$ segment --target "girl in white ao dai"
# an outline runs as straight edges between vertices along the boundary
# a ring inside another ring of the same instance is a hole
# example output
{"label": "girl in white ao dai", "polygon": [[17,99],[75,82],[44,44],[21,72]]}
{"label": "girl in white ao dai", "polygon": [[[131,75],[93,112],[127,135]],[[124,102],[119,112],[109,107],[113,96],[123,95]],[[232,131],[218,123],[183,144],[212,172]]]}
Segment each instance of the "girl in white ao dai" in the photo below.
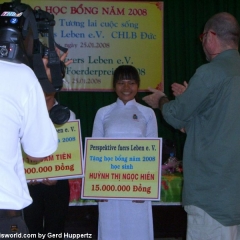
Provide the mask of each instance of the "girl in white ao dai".
{"label": "girl in white ao dai", "polygon": [[[117,102],[99,109],[96,115],[94,122],[92,137],[103,137],[126,138],[130,138],[134,137],[138,138],[145,137],[153,138],[158,137],[156,116],[152,109],[136,102],[135,97],[138,91],[140,80],[137,70],[133,66],[126,65],[120,66],[114,71],[113,80],[113,85],[118,97]],[[153,231],[152,208],[151,201],[146,201],[142,202],[127,200],[110,200],[101,202],[99,202],[98,240],[154,240]]]}

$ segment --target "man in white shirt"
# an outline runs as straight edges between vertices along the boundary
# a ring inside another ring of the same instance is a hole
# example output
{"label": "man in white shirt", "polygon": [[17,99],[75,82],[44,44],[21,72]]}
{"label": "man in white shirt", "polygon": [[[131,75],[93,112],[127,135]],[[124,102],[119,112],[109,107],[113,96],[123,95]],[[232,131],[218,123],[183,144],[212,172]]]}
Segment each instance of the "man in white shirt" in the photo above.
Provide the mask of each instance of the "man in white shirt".
{"label": "man in white shirt", "polygon": [[[21,146],[31,161],[39,161],[51,154],[57,149],[58,140],[56,131],[49,117],[42,89],[33,71],[27,66],[23,64],[4,61],[0,61],[0,70],[1,74],[0,85],[0,131],[1,135],[0,140],[0,174],[1,178],[0,185],[0,234],[13,233],[19,233],[23,234],[28,232],[25,224],[22,218],[22,209],[31,204],[32,200],[29,194],[24,171],[22,154],[21,151]],[[16,239],[23,239],[24,235],[12,237]]]}

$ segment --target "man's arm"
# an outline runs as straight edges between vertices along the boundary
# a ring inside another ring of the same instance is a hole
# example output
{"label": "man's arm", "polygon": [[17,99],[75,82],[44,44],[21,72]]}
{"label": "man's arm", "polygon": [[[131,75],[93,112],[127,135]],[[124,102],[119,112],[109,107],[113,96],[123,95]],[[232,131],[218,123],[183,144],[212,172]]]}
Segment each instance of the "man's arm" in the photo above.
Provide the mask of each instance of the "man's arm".
{"label": "man's arm", "polygon": [[159,100],[164,97],[165,99],[167,98],[165,94],[161,91],[153,88],[148,88],[151,93],[152,91],[152,94],[147,96],[143,97],[143,101],[144,101],[150,106],[153,108],[159,108]]}
{"label": "man's arm", "polygon": [[[153,108],[159,108],[161,111],[163,106],[163,105],[169,101],[166,95],[161,91],[156,89],[150,88],[149,87],[149,91],[153,93],[153,94],[146,96],[143,99],[147,104]],[[175,83],[174,82],[171,86],[173,93],[173,94],[175,97],[180,95],[187,89],[188,85],[189,84],[185,81],[184,80],[183,84]]]}
{"label": "man's arm", "polygon": [[[146,96],[143,99],[145,102],[153,108],[158,108],[162,111],[163,106],[164,104],[169,102],[169,100],[165,94],[161,91],[151,88],[149,88],[149,92],[150,90],[153,94]],[[187,82],[185,80],[183,84],[183,85],[177,83],[173,83],[172,85],[173,95],[176,96],[180,95],[185,91],[188,86]],[[181,132],[185,133],[185,129],[183,128],[178,130],[182,131]]]}
{"label": "man's arm", "polygon": [[43,160],[45,158],[43,157],[39,158],[41,157],[33,157],[29,155],[26,154],[28,159],[31,161],[35,161],[38,162]]}

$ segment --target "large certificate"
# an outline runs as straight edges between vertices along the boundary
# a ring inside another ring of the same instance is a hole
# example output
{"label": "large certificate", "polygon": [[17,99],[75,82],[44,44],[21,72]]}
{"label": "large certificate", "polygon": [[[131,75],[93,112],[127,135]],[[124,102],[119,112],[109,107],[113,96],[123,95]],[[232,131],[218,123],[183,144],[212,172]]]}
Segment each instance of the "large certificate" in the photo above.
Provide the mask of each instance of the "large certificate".
{"label": "large certificate", "polygon": [[70,121],[62,125],[55,125],[56,129],[58,133],[58,147],[57,151],[40,162],[30,161],[27,157],[25,153],[23,152],[24,165],[26,177],[28,181],[33,180],[41,180],[46,178],[53,179],[67,179],[83,177],[83,171],[82,164],[83,160],[82,153],[82,143],[80,127],[80,120],[76,120],[74,121]]}
{"label": "large certificate", "polygon": [[162,138],[156,138],[118,139],[102,138],[85,138],[85,153],[84,160],[85,164],[84,169],[85,177],[82,182],[82,192],[81,197],[84,199],[121,199],[144,200],[160,200],[161,164]]}

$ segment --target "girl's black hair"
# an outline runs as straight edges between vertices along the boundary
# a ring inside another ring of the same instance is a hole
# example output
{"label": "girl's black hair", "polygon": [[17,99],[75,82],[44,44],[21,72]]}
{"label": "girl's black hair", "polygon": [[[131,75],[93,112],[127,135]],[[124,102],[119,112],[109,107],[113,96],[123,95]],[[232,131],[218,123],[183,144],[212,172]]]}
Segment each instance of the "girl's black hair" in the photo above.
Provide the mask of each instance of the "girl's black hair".
{"label": "girl's black hair", "polygon": [[117,67],[114,72],[113,77],[113,88],[115,89],[117,81],[122,80],[135,80],[139,88],[140,82],[140,78],[138,72],[136,68],[130,65],[122,65],[118,67]]}

